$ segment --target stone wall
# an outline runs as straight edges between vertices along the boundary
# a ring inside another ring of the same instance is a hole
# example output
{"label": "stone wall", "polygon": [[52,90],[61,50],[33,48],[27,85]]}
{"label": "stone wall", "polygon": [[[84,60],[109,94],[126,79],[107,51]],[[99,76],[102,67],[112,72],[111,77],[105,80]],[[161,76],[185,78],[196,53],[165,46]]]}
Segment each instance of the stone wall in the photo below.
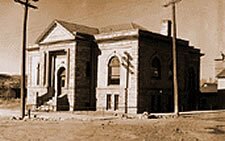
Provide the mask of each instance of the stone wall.
{"label": "stone wall", "polygon": [[[98,75],[97,79],[98,83],[97,88],[97,110],[106,110],[107,93],[111,95],[111,109],[108,109],[108,111],[114,111],[115,102],[114,99],[117,94],[119,97],[118,109],[114,112],[120,112],[124,113],[125,111],[125,100],[126,76],[127,70],[122,64],[122,63],[127,64],[127,62],[122,58],[126,57],[125,51],[126,52],[133,58],[130,62],[131,63],[133,67],[131,68],[132,74],[130,71],[129,74],[128,95],[128,100],[127,104],[128,109],[128,113],[136,113],[137,109],[137,78],[138,70],[137,72],[138,58],[138,43],[137,39],[132,39],[134,40],[124,40],[113,42],[115,41],[104,43],[99,43],[99,48],[101,52],[101,53],[98,58]],[[108,64],[110,59],[115,56],[118,57],[120,61],[120,84],[118,85],[108,85]]]}
{"label": "stone wall", "polygon": [[[56,75],[57,71],[57,65],[59,68],[61,62],[56,63],[56,69],[54,75],[52,75],[52,73],[49,66],[50,64],[51,57],[50,53],[64,50],[65,54],[63,58],[63,65],[66,69],[66,87],[67,88],[63,89],[63,93],[67,94],[70,106],[70,110],[74,110],[74,93],[75,86],[74,88],[75,70],[75,48],[76,42],[65,43],[61,42],[63,43],[54,44],[40,45],[38,50],[28,52],[28,59],[29,57],[28,64],[28,94],[27,103],[28,107],[32,107],[32,109],[34,109],[39,106],[37,101],[38,97],[41,97],[45,95],[49,95],[49,90],[52,86],[48,83],[52,80],[49,80],[51,74],[52,76]],[[39,84],[35,83],[36,79],[37,72],[33,70],[33,66],[38,64],[36,63],[40,63],[40,67]],[[48,100],[53,100],[52,104],[56,111],[56,105],[57,101],[55,100],[58,98],[53,98],[53,97]],[[57,89],[52,87],[53,91],[53,96],[56,97],[57,95]],[[36,59],[38,57],[35,57],[35,61],[33,58],[32,60],[33,56],[40,56]],[[57,85],[56,81],[50,83],[55,83],[55,85]],[[57,79],[55,76],[55,80]],[[47,102],[49,101],[44,101]]]}
{"label": "stone wall", "polygon": [[[160,37],[157,35],[145,33],[140,33],[139,46],[139,80],[139,92],[138,103],[139,111],[137,112],[142,112],[146,111],[151,112],[172,112],[173,110],[172,106],[173,102],[173,95],[172,93],[173,89],[172,84],[173,80],[172,75],[172,55],[171,38],[165,37]],[[199,87],[199,78],[200,58],[200,54],[199,50],[195,50],[191,47],[189,47],[188,42],[184,41],[178,40],[177,47],[177,53],[178,51],[177,60],[178,64],[177,65],[178,88],[179,94],[179,102],[181,110],[189,109],[189,103],[197,103],[197,98],[194,96],[198,95]],[[160,78],[154,78],[153,73],[152,62],[154,58],[158,58],[160,62],[161,68],[161,73]],[[189,73],[188,75],[190,67],[191,69],[192,67],[195,75],[191,84],[192,88],[188,85]]]}
{"label": "stone wall", "polygon": [[[111,109],[107,109],[109,111],[134,113],[138,113],[146,111],[151,112],[171,112],[173,108],[172,79],[172,38],[149,32],[133,27],[119,31],[105,32],[95,35],[95,38],[91,35],[85,33],[66,31],[71,29],[66,29],[58,23],[45,33],[39,41],[39,45],[33,48],[29,49],[28,58],[28,93],[27,104],[35,107],[47,103],[53,106],[56,110],[65,103],[67,110],[88,110],[97,108],[97,110],[106,110],[107,95],[111,96]],[[177,66],[179,99],[180,109],[187,110],[197,106],[199,86],[200,60],[201,55],[199,50],[189,46],[189,42],[177,39],[177,58],[178,62]],[[109,73],[108,65],[111,58],[116,56],[119,60],[120,68],[120,83],[115,85],[108,83]],[[58,89],[57,75],[61,67],[65,67],[66,73],[65,87]],[[153,58],[158,58],[160,65],[160,77],[153,77],[153,71],[157,75],[155,69],[152,65]],[[127,68],[128,63],[126,59],[129,55],[129,68]],[[118,109],[116,109],[116,100],[118,97]],[[37,73],[37,65],[40,73]],[[62,93],[57,93],[62,89]]]}
{"label": "stone wall", "polygon": [[94,43],[90,41],[85,41],[81,40],[77,42],[76,50],[75,63],[75,109],[80,110],[94,110],[95,108],[96,97],[95,96],[96,78],[97,50],[95,43]]}

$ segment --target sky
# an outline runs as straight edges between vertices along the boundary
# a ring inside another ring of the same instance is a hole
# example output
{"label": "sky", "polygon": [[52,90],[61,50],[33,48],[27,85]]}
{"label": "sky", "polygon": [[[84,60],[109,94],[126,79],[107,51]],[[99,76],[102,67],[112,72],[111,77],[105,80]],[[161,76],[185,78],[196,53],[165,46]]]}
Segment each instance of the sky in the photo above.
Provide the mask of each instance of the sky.
{"label": "sky", "polygon": [[[54,19],[57,19],[84,25],[95,27],[103,27],[109,25],[128,23],[133,22],[144,27],[150,31],[159,33],[161,28],[161,23],[163,19],[171,19],[171,7],[165,8],[162,5],[171,0],[39,0],[37,3],[30,0],[32,4],[38,6],[37,10],[29,9],[28,34],[28,45],[33,45],[38,36],[43,32]],[[189,40],[191,45],[195,46],[197,48],[201,49],[201,52],[205,54],[201,59],[201,79],[208,80],[213,80],[215,76],[214,59],[220,57],[220,51],[225,51],[225,4],[224,0],[183,0],[177,4],[177,19],[178,37],[184,39]],[[4,73],[19,74],[20,72],[22,37],[23,14],[24,10],[22,6],[12,0],[0,0],[0,57],[1,55],[0,64],[0,73]]]}

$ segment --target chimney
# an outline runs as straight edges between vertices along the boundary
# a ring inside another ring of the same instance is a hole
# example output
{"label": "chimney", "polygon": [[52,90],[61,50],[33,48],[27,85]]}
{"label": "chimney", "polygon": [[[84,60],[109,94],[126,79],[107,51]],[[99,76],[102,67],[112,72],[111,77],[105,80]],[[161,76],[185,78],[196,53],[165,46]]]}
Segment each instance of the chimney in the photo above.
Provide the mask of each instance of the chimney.
{"label": "chimney", "polygon": [[172,23],[171,20],[163,20],[162,23],[160,34],[167,36],[171,36],[171,27]]}

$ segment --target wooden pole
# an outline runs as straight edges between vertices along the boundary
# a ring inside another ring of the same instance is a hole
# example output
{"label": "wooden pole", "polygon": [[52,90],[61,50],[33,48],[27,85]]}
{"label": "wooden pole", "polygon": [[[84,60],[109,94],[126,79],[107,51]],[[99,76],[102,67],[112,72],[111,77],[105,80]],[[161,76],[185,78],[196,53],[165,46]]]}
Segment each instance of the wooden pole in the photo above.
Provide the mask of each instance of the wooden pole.
{"label": "wooden pole", "polygon": [[177,116],[179,116],[179,99],[178,90],[177,73],[177,58],[176,41],[176,35],[177,37],[176,28],[176,3],[180,2],[182,0],[172,0],[172,1],[165,5],[164,6],[164,7],[168,7],[168,6],[172,5],[172,14],[173,30],[172,47],[173,63],[173,81],[174,97],[174,114]]}
{"label": "wooden pole", "polygon": [[173,16],[173,74],[174,90],[174,111],[175,115],[177,115],[178,117],[179,113],[179,109],[178,94],[178,89],[177,74],[177,59],[176,55],[177,57],[176,40],[176,13],[175,9],[176,10],[175,4],[174,2],[172,6]]}
{"label": "wooden pole", "polygon": [[[22,56],[21,71],[21,104],[22,114],[22,118],[24,118],[25,114],[25,103],[26,95],[25,97],[26,89],[25,83],[26,77],[25,71],[26,69],[26,39],[27,33],[26,35],[27,29],[27,22],[28,10],[28,6],[25,6],[24,18],[23,29],[23,39],[22,52]],[[28,0],[26,0],[26,3],[28,3]]]}
{"label": "wooden pole", "polygon": [[126,71],[126,75],[125,90],[125,113],[128,113],[128,95],[129,83],[129,79],[130,73],[133,74],[133,73],[130,69],[133,67],[131,63],[131,62],[133,59],[128,52],[125,51],[124,54],[126,55],[121,58],[125,61],[125,62],[121,64],[125,67]]}
{"label": "wooden pole", "polygon": [[129,74],[130,62],[130,58],[128,54],[126,54],[126,60],[127,64],[126,73],[126,79],[125,94],[125,113],[128,113],[128,94],[129,80]]}
{"label": "wooden pole", "polygon": [[21,95],[21,112],[22,120],[25,116],[26,94],[26,50],[27,34],[27,21],[28,13],[28,9],[31,8],[37,9],[37,7],[30,4],[29,1],[30,0],[26,0],[25,2],[18,0],[13,0],[16,2],[21,4],[22,6],[23,4],[25,9],[24,14],[23,31],[22,54],[22,58],[21,62],[22,60],[21,67],[21,87],[20,85],[21,89],[20,93]]}

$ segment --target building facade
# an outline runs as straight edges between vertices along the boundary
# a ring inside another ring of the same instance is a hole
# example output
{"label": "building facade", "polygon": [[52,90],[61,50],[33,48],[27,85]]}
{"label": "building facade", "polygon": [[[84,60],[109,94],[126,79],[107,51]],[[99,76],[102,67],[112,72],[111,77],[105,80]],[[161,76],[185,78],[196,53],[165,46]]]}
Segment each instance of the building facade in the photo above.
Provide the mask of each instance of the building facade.
{"label": "building facade", "polygon": [[95,60],[96,60],[95,55],[93,50],[96,48],[96,44],[94,42],[94,37],[91,35],[98,33],[97,29],[79,25],[74,24],[70,24],[62,21],[54,21],[41,36],[37,39],[37,45],[29,48],[28,51],[28,60],[29,64],[28,71],[28,92],[27,103],[28,107],[37,108],[43,105],[47,105],[50,110],[77,110],[88,108],[95,107],[95,88],[96,84],[93,82],[96,80],[94,72],[91,68],[96,65]]}
{"label": "building facade", "polygon": [[[43,105],[48,105],[53,110],[84,110],[93,109],[126,113],[140,113],[145,111],[152,112],[173,112],[172,69],[172,37],[150,32],[139,26],[133,23],[121,25],[110,26],[98,29],[55,20],[37,41],[37,45],[28,49],[29,66],[28,81],[28,96],[27,103],[29,107],[37,108]],[[179,39],[177,40],[178,64],[178,73],[179,107],[181,111],[194,109],[198,106],[200,61],[201,54],[199,49],[189,46],[189,42]]]}

